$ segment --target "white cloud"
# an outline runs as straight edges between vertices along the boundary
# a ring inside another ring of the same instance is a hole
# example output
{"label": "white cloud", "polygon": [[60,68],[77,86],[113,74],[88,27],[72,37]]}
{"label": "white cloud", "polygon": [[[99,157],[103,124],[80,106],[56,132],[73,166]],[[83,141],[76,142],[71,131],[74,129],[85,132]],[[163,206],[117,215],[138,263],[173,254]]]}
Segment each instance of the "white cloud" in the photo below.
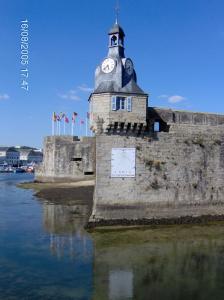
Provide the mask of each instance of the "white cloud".
{"label": "white cloud", "polygon": [[87,86],[86,84],[82,84],[81,86],[78,86],[78,89],[84,92],[92,92],[93,90],[93,88]]}
{"label": "white cloud", "polygon": [[61,99],[65,99],[77,101],[81,100],[81,97],[79,95],[80,92],[88,92],[88,93],[93,91],[93,88],[88,87],[86,84],[81,84],[83,85],[78,86],[74,89],[71,89],[67,92],[59,94],[58,95]]}
{"label": "white cloud", "polygon": [[168,102],[171,103],[179,103],[185,100],[186,98],[182,96],[178,95],[172,95],[174,96],[169,96],[168,98]]}
{"label": "white cloud", "polygon": [[185,99],[186,101],[186,98],[180,95],[171,95],[171,96],[164,94],[161,95],[157,97],[160,98],[162,98],[167,100],[168,102],[173,104],[183,102]]}
{"label": "white cloud", "polygon": [[5,94],[0,94],[0,100],[8,100],[10,98],[8,94],[4,93]]}
{"label": "white cloud", "polygon": [[81,99],[77,94],[76,96],[76,92],[75,90],[71,90],[66,93],[57,95],[61,98],[64,99],[65,99],[77,101],[81,100]]}

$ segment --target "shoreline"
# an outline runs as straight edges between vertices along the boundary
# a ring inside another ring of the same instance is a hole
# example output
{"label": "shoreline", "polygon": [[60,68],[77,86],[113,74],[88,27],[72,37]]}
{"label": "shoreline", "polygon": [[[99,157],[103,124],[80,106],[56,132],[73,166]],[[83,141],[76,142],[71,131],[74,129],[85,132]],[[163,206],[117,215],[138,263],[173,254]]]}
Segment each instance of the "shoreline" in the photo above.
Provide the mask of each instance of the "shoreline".
{"label": "shoreline", "polygon": [[111,230],[128,228],[140,228],[144,229],[145,228],[162,226],[183,225],[207,225],[216,223],[220,223],[224,221],[224,215],[204,215],[196,217],[186,216],[177,218],[145,219],[135,219],[137,220],[129,219],[123,219],[105,220],[101,219],[101,220],[92,221],[88,222],[85,228],[90,231],[93,230]]}
{"label": "shoreline", "polygon": [[[75,204],[88,206],[88,215],[90,216],[92,209],[95,180],[89,180],[89,181],[69,182],[58,183],[58,182],[51,183],[31,182],[26,182],[16,185],[20,188],[27,189],[31,189],[34,191],[34,195],[40,200],[45,200],[56,205],[73,205]],[[147,219],[137,219],[133,220],[129,219],[96,220],[87,222],[84,227],[88,231],[101,231],[120,230],[141,228],[143,229],[151,227],[179,225],[205,225],[224,221],[224,215],[204,215],[200,216],[187,216],[176,218]]]}
{"label": "shoreline", "polygon": [[17,187],[25,189],[31,189],[34,191],[34,195],[40,199],[49,201],[55,204],[60,204],[69,205],[71,201],[79,202],[79,204],[89,204],[92,208],[93,196],[94,187],[95,183],[93,179],[88,181],[71,182],[63,183],[59,183],[57,182],[53,183],[31,182],[24,182],[17,185]]}

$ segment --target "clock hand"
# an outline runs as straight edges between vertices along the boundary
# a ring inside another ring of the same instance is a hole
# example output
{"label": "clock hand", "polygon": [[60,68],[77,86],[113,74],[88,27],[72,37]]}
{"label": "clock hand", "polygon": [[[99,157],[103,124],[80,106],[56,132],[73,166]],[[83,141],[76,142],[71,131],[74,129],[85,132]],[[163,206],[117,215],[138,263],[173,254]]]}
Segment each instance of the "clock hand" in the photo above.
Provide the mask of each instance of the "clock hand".
{"label": "clock hand", "polygon": [[104,70],[109,69],[109,65],[106,65],[104,68]]}

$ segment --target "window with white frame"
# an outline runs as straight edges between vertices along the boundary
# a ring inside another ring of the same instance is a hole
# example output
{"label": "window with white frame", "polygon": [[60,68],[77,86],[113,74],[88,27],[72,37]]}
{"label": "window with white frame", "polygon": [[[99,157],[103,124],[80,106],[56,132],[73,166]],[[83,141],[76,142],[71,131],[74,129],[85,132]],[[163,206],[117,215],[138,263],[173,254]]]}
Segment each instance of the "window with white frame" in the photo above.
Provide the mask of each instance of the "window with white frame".
{"label": "window with white frame", "polygon": [[127,111],[132,111],[132,97],[115,96],[112,96],[111,101],[111,109],[114,111],[120,110]]}

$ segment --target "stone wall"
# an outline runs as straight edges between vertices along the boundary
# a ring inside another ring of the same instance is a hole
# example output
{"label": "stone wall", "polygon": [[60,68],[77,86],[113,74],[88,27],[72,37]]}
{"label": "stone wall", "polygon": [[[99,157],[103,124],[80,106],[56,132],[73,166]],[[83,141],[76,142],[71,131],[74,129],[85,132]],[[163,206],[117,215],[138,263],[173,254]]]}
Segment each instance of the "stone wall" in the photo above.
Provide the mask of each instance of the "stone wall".
{"label": "stone wall", "polygon": [[[116,222],[121,223],[122,220],[134,221],[162,219],[168,220],[189,217],[224,215],[224,115],[197,113],[182,111],[173,111],[168,109],[148,108],[147,122],[148,126],[141,131],[135,130],[118,131],[116,128],[108,133],[97,134],[96,137],[83,137],[80,141],[77,137],[65,136],[56,136],[46,137],[44,143],[44,161],[36,173],[36,181],[77,181],[96,177],[93,211],[90,220],[90,224],[98,224],[102,222]],[[136,148],[136,176],[132,178],[111,178],[111,154],[112,148]],[[153,122],[159,122],[163,125],[160,132],[153,131]]]}
{"label": "stone wall", "polygon": [[221,115],[209,113],[194,112],[186,111],[177,111],[169,109],[158,108],[154,107],[148,107],[147,116],[148,121],[162,120],[164,122],[168,124],[174,124],[172,123],[181,124],[203,125],[206,125],[215,126],[220,125],[224,125],[224,115]]}
{"label": "stone wall", "polygon": [[[150,132],[142,136],[122,136],[118,134],[110,135],[103,134],[96,136],[96,181],[93,212],[90,221],[94,223],[111,220],[124,220],[159,219],[163,218],[167,219],[185,217],[195,217],[203,215],[224,215],[224,124],[224,116],[209,114],[181,112],[174,112],[170,110],[154,110],[148,113],[155,118],[155,112],[165,122],[169,125],[169,132]],[[111,178],[111,148],[136,147],[136,178]]]}
{"label": "stone wall", "polygon": [[[128,111],[124,110],[116,111],[111,110],[111,97],[114,95],[120,95],[119,94],[106,93],[108,94],[102,93],[104,94],[92,94],[90,101],[90,109],[91,113],[90,122],[90,126],[94,132],[100,131],[98,129],[98,121],[101,120],[102,124],[102,131],[105,131],[116,123],[122,123],[124,126],[138,124],[146,125],[146,121],[147,103],[148,98],[147,95],[131,95],[132,101],[132,110]],[[126,97],[131,96],[128,94],[124,94],[124,92],[121,96]]]}
{"label": "stone wall", "polygon": [[40,167],[36,169],[35,180],[43,182],[66,181],[75,181],[89,179],[95,177],[95,137],[82,137],[80,141],[77,137],[67,136],[47,136],[44,141],[44,155],[43,162]]}

